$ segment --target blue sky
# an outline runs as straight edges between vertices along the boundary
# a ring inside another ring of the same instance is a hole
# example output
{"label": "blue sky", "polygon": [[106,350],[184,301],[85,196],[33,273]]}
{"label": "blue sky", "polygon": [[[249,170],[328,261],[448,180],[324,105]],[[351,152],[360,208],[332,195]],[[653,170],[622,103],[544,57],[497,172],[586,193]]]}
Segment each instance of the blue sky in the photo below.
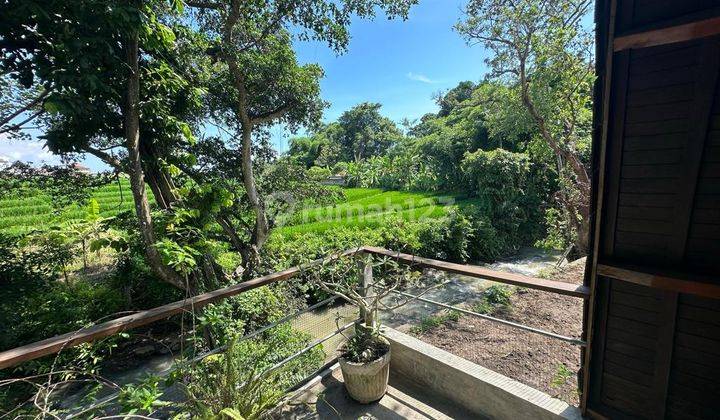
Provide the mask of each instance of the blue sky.
{"label": "blue sky", "polygon": [[[323,99],[332,103],[323,116],[326,122],[333,121],[344,111],[363,101],[382,103],[382,114],[399,123],[404,118],[415,119],[428,112],[437,111],[431,95],[435,92],[449,89],[464,80],[480,81],[486,71],[484,63],[485,54],[481,46],[468,47],[452,27],[462,15],[461,9],[467,0],[420,0],[420,4],[412,9],[408,20],[388,20],[381,14],[373,20],[354,19],[350,29],[352,38],[347,52],[339,57],[324,44],[313,42],[296,42],[297,58],[303,63],[318,63],[325,69],[325,76],[321,83]],[[56,162],[56,158],[47,153],[39,142],[11,142],[0,140],[0,155],[15,160]],[[280,126],[272,130],[274,146],[281,152],[286,151],[289,137]],[[86,164],[94,170],[104,169],[102,163],[95,159],[87,159]]]}
{"label": "blue sky", "polygon": [[[297,58],[304,63],[319,63],[325,71],[325,78],[321,81],[322,97],[331,103],[324,116],[326,122],[335,120],[344,111],[361,102],[377,102],[383,105],[381,112],[398,123],[404,118],[414,119],[437,109],[432,98],[434,92],[450,89],[463,80],[479,81],[487,70],[484,62],[485,54],[481,46],[469,47],[451,27],[462,17],[461,9],[467,0],[420,0],[420,4],[412,9],[408,20],[389,20],[379,14],[374,20],[354,19],[350,29],[352,38],[348,50],[344,55],[338,56],[324,45],[318,43],[296,42]],[[282,129],[273,130],[275,147],[280,151],[287,150],[287,139],[280,135]]]}

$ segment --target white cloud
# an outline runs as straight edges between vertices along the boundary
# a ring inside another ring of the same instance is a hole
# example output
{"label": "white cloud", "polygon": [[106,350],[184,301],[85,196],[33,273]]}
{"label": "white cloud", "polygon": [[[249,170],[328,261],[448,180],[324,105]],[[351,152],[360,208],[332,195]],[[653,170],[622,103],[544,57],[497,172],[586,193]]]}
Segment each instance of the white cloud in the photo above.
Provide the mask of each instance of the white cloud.
{"label": "white cloud", "polygon": [[60,158],[54,155],[44,148],[44,142],[35,140],[23,141],[14,141],[0,136],[0,156],[4,156],[12,161],[20,160],[26,162],[32,162],[38,164],[46,163],[53,164],[60,164]]}
{"label": "white cloud", "polygon": [[412,73],[414,72],[408,72],[406,76],[411,80],[420,82],[425,83],[432,84],[439,83],[439,81],[434,80],[422,74]]}

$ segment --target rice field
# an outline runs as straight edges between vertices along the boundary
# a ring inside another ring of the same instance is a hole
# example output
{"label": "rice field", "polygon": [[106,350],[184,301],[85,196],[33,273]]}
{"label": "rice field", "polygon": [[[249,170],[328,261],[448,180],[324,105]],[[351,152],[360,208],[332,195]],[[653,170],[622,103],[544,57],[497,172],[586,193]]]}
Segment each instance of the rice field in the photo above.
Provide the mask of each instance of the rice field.
{"label": "rice field", "polygon": [[[11,234],[21,234],[36,229],[63,222],[84,219],[87,213],[85,206],[71,205],[61,209],[54,209],[51,203],[51,198],[47,195],[38,195],[18,198],[0,199],[0,232]],[[115,183],[98,188],[92,193],[92,198],[98,201],[101,217],[108,217],[113,216],[121,212],[133,209],[133,203],[128,180],[121,180],[119,184]],[[152,194],[148,191],[150,196],[152,202]]]}
{"label": "rice field", "polygon": [[316,207],[297,210],[280,221],[280,227],[276,231],[281,234],[290,234],[314,232],[322,232],[337,227],[349,227],[372,228],[380,226],[390,216],[397,217],[410,221],[415,220],[439,218],[446,214],[454,206],[461,202],[457,196],[444,196],[428,193],[385,191],[377,189],[344,188],[346,199],[331,206]]}
{"label": "rice field", "polygon": [[[337,227],[351,227],[372,228],[380,226],[389,215],[408,220],[416,220],[441,217],[456,204],[457,197],[413,192],[385,191],[378,189],[344,188],[345,199],[333,205],[296,209],[279,220],[277,231],[284,234],[314,232],[320,232]],[[85,219],[87,212],[85,206],[74,205],[58,210],[54,209],[49,196],[45,195],[18,198],[0,199],[0,233],[21,234],[34,229],[68,221]],[[101,217],[109,217],[134,208],[128,181],[123,179],[120,184],[115,183],[96,189],[91,195],[99,204]]]}

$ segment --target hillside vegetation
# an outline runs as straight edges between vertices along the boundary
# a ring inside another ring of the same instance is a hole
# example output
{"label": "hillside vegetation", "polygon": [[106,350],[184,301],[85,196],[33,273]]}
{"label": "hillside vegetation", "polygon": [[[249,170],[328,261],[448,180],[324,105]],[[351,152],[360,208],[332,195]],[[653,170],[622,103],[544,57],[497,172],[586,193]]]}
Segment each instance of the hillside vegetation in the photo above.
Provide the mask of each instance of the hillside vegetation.
{"label": "hillside vegetation", "polygon": [[[351,247],[370,245],[459,263],[495,260],[531,244],[587,251],[594,69],[593,34],[584,24],[592,4],[589,0],[525,1],[468,0],[453,29],[470,45],[482,44],[487,62],[471,80],[434,95],[437,106],[433,111],[423,102],[394,121],[380,112],[384,104],[360,100],[330,122],[324,113],[334,99],[321,85],[327,69],[296,54],[297,42],[310,41],[340,56],[349,51],[352,24],[362,19],[409,19],[417,0],[149,1],[47,0],[40,2],[5,0],[0,18],[0,138],[35,144],[13,164],[0,155],[0,352],[276,272]],[[285,318],[334,294],[344,299],[355,294],[360,265],[333,261],[310,270],[304,266],[292,281],[275,282],[224,299],[88,344],[58,348],[60,353],[0,371],[0,417],[171,418],[261,418],[290,389],[324,365],[323,350],[313,336]],[[150,371],[132,363],[171,352],[177,374],[122,386],[99,376],[111,371]],[[359,328],[346,349],[354,361],[370,362],[384,346],[375,328]],[[373,279],[376,305],[382,283],[408,286],[418,277],[385,260],[367,258],[366,263],[384,265]],[[290,140],[288,153],[278,154],[274,144],[276,128],[307,136]],[[341,175],[352,189],[340,190],[323,184],[330,175]],[[85,385],[92,388],[81,402],[66,399],[66,392]],[[90,174],[81,167],[86,158],[112,172]],[[163,387],[175,381],[180,398],[164,401]],[[370,327],[375,310],[359,301]],[[93,404],[81,413],[68,412],[68,406]],[[29,156],[63,165],[27,163]],[[377,67],[370,55],[362,60],[372,70]]]}

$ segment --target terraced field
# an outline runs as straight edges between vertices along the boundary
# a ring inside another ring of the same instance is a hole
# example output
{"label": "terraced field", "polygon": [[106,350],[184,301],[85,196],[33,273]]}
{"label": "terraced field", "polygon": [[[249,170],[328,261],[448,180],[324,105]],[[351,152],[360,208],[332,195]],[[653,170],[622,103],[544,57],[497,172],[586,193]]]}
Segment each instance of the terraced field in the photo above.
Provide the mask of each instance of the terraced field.
{"label": "terraced field", "polygon": [[[0,232],[15,234],[21,234],[37,228],[41,228],[53,224],[74,220],[79,220],[85,218],[87,211],[85,207],[77,205],[72,205],[59,210],[53,209],[50,197],[46,195],[39,195],[20,198],[0,199]],[[129,185],[125,179],[119,183],[115,183],[96,189],[91,196],[99,203],[100,217],[109,217],[133,208],[133,203]],[[152,196],[149,190],[150,196],[152,202]]]}
{"label": "terraced field", "polygon": [[[336,227],[377,227],[390,215],[398,216],[406,220],[418,220],[424,218],[438,218],[445,214],[452,206],[464,203],[454,196],[443,196],[427,193],[416,193],[357,188],[345,188],[346,199],[334,205],[301,209],[296,209],[294,213],[287,215],[280,220],[278,232],[287,233],[321,232]],[[0,232],[16,234],[21,234],[37,228],[67,221],[83,219],[88,211],[83,206],[75,205],[56,211],[52,207],[49,195],[41,195],[29,197],[0,200]],[[133,208],[133,204],[128,182],[124,179],[119,185],[116,183],[99,188],[91,195],[99,204],[101,217],[108,217]]]}

